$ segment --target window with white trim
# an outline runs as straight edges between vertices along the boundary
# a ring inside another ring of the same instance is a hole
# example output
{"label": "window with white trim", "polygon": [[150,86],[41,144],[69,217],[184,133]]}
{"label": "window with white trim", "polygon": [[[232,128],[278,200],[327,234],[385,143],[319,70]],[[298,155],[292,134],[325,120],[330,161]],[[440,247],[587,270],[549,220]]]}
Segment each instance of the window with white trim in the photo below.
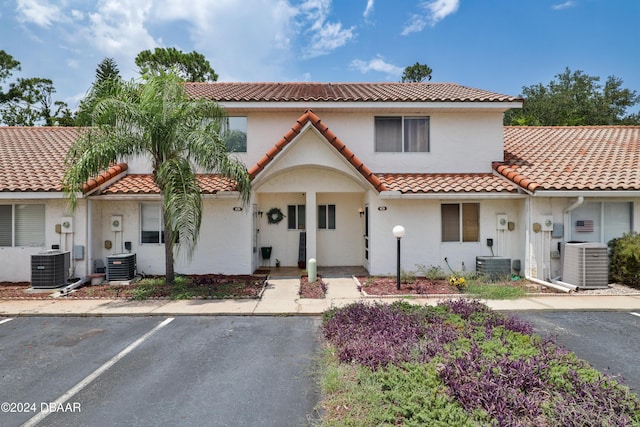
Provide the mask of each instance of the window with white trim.
{"label": "window with white trim", "polygon": [[141,219],[141,243],[153,243],[157,244],[164,243],[164,224],[162,216],[161,203],[143,203],[140,205]]}
{"label": "window with white trim", "polygon": [[633,206],[632,202],[619,202],[587,202],[575,209],[571,211],[571,240],[578,241],[608,243],[611,239],[621,237],[632,230]]}
{"label": "window with white trim", "polygon": [[228,117],[226,125],[223,132],[223,139],[227,148],[227,152],[247,152],[247,117]]}
{"label": "window with white trim", "polygon": [[336,229],[336,207],[333,203],[328,205],[318,205],[318,229]]}
{"label": "window with white trim", "polygon": [[0,205],[0,246],[5,247],[45,247],[45,204],[16,204],[14,205]]}
{"label": "window with white trim", "polygon": [[288,205],[287,210],[288,230],[304,230],[306,227],[306,220],[305,216],[306,214],[305,205]]}
{"label": "window with white trim", "polygon": [[479,203],[450,203],[441,205],[442,242],[479,242]]}
{"label": "window with white trim", "polygon": [[375,118],[375,152],[429,152],[429,117],[423,116],[380,116]]}

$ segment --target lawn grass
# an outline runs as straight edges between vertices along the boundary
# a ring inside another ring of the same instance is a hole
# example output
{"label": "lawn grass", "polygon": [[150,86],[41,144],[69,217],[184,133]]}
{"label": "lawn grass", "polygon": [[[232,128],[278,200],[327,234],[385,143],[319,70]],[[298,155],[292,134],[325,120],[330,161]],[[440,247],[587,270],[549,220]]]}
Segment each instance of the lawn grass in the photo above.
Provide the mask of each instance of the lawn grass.
{"label": "lawn grass", "polygon": [[536,336],[531,325],[516,318],[498,314],[479,302],[461,299],[442,302],[435,307],[414,305],[407,302],[366,304],[357,303],[329,310],[323,315],[323,333],[327,344],[324,356],[325,367],[322,377],[323,400],[321,404],[324,415],[322,426],[370,426],[377,425],[410,426],[513,426],[580,426],[625,425],[640,426],[640,399],[625,386],[593,369],[574,355],[557,346],[553,341]]}
{"label": "lawn grass", "polygon": [[526,291],[521,287],[505,285],[506,284],[497,284],[476,282],[470,284],[465,288],[464,292],[480,299],[491,300],[502,300],[522,298],[526,295]]}

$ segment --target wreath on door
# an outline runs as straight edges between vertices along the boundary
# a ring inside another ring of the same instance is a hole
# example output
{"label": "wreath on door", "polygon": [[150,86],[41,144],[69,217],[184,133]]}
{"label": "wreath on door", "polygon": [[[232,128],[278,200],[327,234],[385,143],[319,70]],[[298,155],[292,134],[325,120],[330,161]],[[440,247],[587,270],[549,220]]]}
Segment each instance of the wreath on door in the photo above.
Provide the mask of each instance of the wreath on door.
{"label": "wreath on door", "polygon": [[277,224],[282,221],[283,217],[284,219],[284,215],[282,212],[279,208],[271,208],[267,213],[267,217],[269,225],[270,224]]}

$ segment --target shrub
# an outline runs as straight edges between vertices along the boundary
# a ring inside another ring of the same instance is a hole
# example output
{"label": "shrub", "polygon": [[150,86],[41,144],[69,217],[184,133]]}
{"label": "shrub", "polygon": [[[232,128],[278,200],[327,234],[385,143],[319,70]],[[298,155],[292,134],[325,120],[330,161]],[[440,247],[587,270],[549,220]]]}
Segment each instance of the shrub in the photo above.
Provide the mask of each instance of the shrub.
{"label": "shrub", "polygon": [[622,238],[612,239],[608,244],[610,252],[609,274],[611,279],[616,282],[635,287],[640,287],[640,235],[634,232],[625,234]]}
{"label": "shrub", "polygon": [[443,269],[439,266],[431,266],[427,267],[423,265],[419,264],[416,267],[419,273],[426,278],[432,280],[440,280],[445,279],[446,275]]}

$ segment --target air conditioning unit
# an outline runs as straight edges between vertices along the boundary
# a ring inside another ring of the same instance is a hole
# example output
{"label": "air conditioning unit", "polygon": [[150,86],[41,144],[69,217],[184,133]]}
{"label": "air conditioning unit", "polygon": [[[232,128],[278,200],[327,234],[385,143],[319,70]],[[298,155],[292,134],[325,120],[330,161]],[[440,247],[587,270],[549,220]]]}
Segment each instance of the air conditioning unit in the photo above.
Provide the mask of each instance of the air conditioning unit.
{"label": "air conditioning unit", "polygon": [[495,256],[476,256],[476,273],[488,276],[492,280],[502,280],[511,276],[511,260],[510,258]]}
{"label": "air conditioning unit", "polygon": [[132,279],[135,277],[136,263],[136,254],[131,254],[128,253],[124,254],[118,254],[107,256],[106,279],[108,281],[127,281]]}
{"label": "air conditioning unit", "polygon": [[70,252],[63,252],[55,250],[51,250],[31,255],[31,286],[34,288],[55,288],[67,285],[70,263]]}
{"label": "air conditioning unit", "polygon": [[608,248],[606,244],[598,243],[567,243],[563,245],[561,254],[562,262],[562,281],[570,284],[576,286],[581,289],[587,289],[608,288]]}

